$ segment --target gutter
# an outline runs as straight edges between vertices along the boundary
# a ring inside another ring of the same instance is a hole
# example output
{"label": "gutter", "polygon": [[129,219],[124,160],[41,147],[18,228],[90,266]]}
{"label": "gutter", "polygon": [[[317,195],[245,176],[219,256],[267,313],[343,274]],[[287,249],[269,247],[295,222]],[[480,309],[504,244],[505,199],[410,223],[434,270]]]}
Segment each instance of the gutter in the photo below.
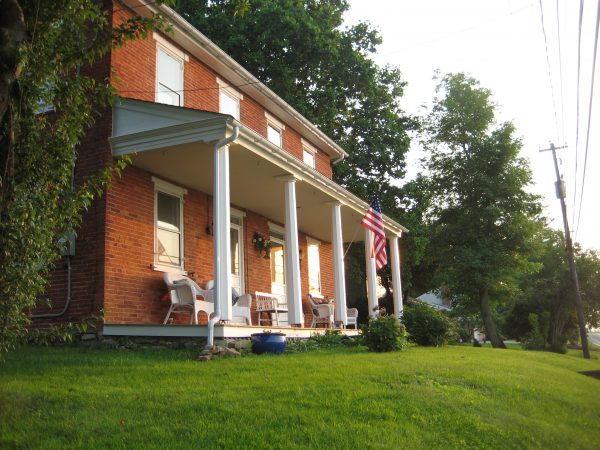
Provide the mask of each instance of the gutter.
{"label": "gutter", "polygon": [[[214,344],[214,327],[221,319],[221,306],[219,300],[219,277],[224,276],[220,272],[217,262],[217,257],[219,253],[216,248],[217,245],[220,245],[217,240],[217,232],[214,235],[215,248],[214,255],[215,261],[214,266],[216,287],[215,288],[216,298],[214,298],[215,315],[208,321],[208,329],[207,346],[212,347]],[[214,157],[215,165],[218,165],[218,153],[219,149],[231,143],[237,139],[239,135],[240,129],[239,125],[234,125],[232,135],[227,138],[221,139],[214,144]],[[213,196],[215,203],[219,200],[215,189]],[[215,170],[214,176],[217,177],[219,175],[218,170]],[[215,223],[215,227],[220,227],[224,224]],[[230,292],[226,298],[230,298],[231,294]],[[228,208],[229,208],[229,205],[221,205]],[[216,220],[216,215],[213,213],[213,216]],[[216,207],[212,210],[216,212]],[[225,251],[229,251],[229,249],[225,249]]]}

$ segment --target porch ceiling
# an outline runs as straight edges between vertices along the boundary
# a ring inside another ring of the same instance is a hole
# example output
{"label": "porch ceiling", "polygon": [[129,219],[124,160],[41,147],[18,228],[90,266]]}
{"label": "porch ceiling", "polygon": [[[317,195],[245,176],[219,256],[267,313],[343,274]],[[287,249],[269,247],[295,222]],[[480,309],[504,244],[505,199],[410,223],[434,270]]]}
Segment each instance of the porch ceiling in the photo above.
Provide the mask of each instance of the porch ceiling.
{"label": "porch ceiling", "polygon": [[[284,184],[280,177],[293,174],[297,179],[296,188],[298,227],[300,231],[314,238],[328,242],[332,239],[330,201],[341,201],[342,229],[344,242],[363,239],[360,223],[368,205],[358,198],[307,166],[299,160],[271,143],[254,131],[236,122],[228,115],[126,99],[121,99],[113,108],[113,136],[109,139],[114,156],[130,155],[134,165],[173,183],[213,195],[213,143],[229,134],[235,124],[241,128],[240,136],[230,147],[230,198],[233,206],[260,214],[274,222],[284,224]],[[384,216],[385,229],[389,236],[399,235],[407,229]]]}
{"label": "porch ceiling", "polygon": [[[230,192],[232,206],[253,211],[266,217],[271,221],[284,224],[284,184],[278,177],[288,175],[287,171],[238,144],[231,144],[230,149]],[[132,154],[132,164],[170,182],[213,195],[213,145],[204,143],[191,143]],[[296,182],[297,213],[299,230],[317,239],[327,242],[331,241],[331,207],[329,203],[335,199],[323,191],[316,188],[306,181],[300,180]],[[354,239],[362,240],[362,234],[356,231],[362,217],[353,210],[342,207],[343,236],[345,242]]]}

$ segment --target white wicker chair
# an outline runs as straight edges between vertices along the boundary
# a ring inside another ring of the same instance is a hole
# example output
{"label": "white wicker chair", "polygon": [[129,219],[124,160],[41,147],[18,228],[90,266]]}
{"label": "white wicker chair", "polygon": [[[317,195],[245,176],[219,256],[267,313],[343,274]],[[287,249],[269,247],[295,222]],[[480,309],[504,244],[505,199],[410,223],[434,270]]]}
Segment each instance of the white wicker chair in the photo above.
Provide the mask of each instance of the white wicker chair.
{"label": "white wicker chair", "polygon": [[238,299],[236,303],[232,308],[232,322],[236,322],[241,319],[245,323],[248,325],[252,325],[251,314],[252,296],[249,294],[242,294]]}
{"label": "white wicker chair", "polygon": [[334,324],[334,308],[333,304],[325,303],[318,303],[311,294],[308,294],[308,299],[310,303],[313,315],[313,319],[312,321],[311,328],[316,328],[320,324],[325,324],[327,328],[332,328]]}
{"label": "white wicker chair", "polygon": [[[202,311],[206,313],[209,318],[214,312],[214,305],[211,291],[202,290],[194,281],[186,277],[175,275],[165,272],[163,278],[169,290],[171,301],[171,305],[165,318],[163,324],[166,324],[172,314],[184,313],[191,314],[190,323],[198,324],[198,313]],[[201,297],[204,299],[200,300],[196,297]]]}
{"label": "white wicker chair", "polygon": [[347,308],[347,322],[346,327],[352,326],[356,329],[358,329],[358,309],[356,308]]}

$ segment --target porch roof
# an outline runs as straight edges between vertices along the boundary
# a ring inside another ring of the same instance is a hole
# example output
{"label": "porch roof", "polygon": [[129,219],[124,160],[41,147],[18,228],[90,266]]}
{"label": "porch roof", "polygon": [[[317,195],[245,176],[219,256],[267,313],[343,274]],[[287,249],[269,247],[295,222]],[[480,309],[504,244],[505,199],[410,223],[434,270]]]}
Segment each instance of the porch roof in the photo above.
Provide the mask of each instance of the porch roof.
{"label": "porch roof", "polygon": [[[234,126],[240,127],[240,136],[230,147],[230,185],[232,205],[258,213],[275,222],[284,223],[284,191],[281,176],[292,175],[298,179],[296,189],[299,230],[322,241],[331,241],[331,219],[330,202],[339,201],[342,205],[343,238],[345,242],[364,239],[358,228],[369,205],[364,201],[313,169],[291,154],[272,143],[256,132],[240,123],[228,115],[129,99],[120,99],[113,108],[113,135],[110,142],[114,156],[130,155],[134,165],[177,184],[211,194],[213,189],[213,143],[230,135]],[[383,216],[387,236],[399,236],[408,230],[388,217]]]}

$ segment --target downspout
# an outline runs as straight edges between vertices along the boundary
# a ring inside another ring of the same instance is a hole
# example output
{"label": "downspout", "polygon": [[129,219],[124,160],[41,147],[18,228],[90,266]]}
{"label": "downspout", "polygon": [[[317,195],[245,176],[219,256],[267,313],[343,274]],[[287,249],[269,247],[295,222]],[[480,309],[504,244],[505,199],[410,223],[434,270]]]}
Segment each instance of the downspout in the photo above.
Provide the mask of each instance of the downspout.
{"label": "downspout", "polygon": [[332,163],[334,165],[336,165],[344,160],[346,155],[342,153],[339,158],[335,159]]}
{"label": "downspout", "polygon": [[[220,171],[218,165],[218,157],[219,149],[231,143],[237,139],[239,135],[239,126],[234,125],[232,135],[227,138],[217,141],[214,145],[215,173],[214,172],[215,182],[215,187],[219,187],[219,181]],[[214,300],[214,308],[215,310],[213,318],[210,319],[208,323],[208,331],[207,346],[214,346],[214,327],[221,319],[221,310],[219,300],[218,302],[218,295]],[[223,275],[218,270],[216,263],[215,266],[215,294],[218,284],[218,277]],[[217,236],[216,227],[220,227],[224,225],[220,223],[215,223],[215,232],[213,236],[216,243]],[[213,196],[217,198],[217,192],[213,192]],[[229,205],[224,205],[224,207],[229,207]],[[213,215],[215,215],[215,211],[213,209]]]}
{"label": "downspout", "polygon": [[31,315],[30,318],[34,319],[41,318],[52,318],[59,317],[65,314],[70,305],[71,299],[71,274],[72,270],[71,265],[71,256],[67,254],[67,294],[65,304],[63,308],[60,312],[54,313],[39,314],[35,315]]}
{"label": "downspout", "polygon": [[[67,263],[67,293],[64,307],[60,312],[54,313],[50,313],[34,315],[30,316],[31,319],[42,318],[54,318],[59,317],[65,314],[69,307],[71,302],[71,276],[72,272],[71,261],[71,255],[66,255]],[[74,190],[75,162],[71,169],[71,176],[70,183],[72,192]],[[79,77],[81,68],[82,67],[78,63],[76,71],[76,77]],[[75,151],[75,148],[72,150]]]}

